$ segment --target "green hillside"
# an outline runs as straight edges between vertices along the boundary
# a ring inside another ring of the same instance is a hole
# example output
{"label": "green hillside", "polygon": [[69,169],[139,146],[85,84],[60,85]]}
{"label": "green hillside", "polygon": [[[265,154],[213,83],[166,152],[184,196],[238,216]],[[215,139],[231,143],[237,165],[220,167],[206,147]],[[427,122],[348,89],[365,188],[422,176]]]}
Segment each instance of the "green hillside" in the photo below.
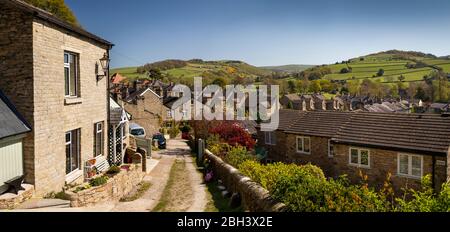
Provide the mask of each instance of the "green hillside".
{"label": "green hillside", "polygon": [[[366,56],[360,57],[330,65],[321,66],[319,69],[326,70],[326,74],[321,78],[329,80],[352,80],[365,79],[367,78],[375,80],[379,80],[384,83],[393,83],[401,81],[410,82],[423,81],[424,77],[428,75],[434,70],[440,70],[446,73],[450,73],[450,59],[443,58],[439,58],[433,55],[416,52],[408,52],[392,50],[392,51],[383,52]],[[380,69],[384,70],[379,73]]]}
{"label": "green hillside", "polygon": [[277,72],[295,73],[303,71],[314,66],[315,65],[305,65],[291,64],[291,65],[273,66],[263,66],[259,68]]}
{"label": "green hillside", "polygon": [[196,59],[194,60],[185,61],[177,60],[169,60],[157,62],[138,67],[128,67],[112,69],[110,74],[119,73],[131,80],[139,78],[146,78],[149,70],[154,69],[160,70],[163,76],[171,81],[190,82],[192,81],[194,77],[203,77],[206,79],[211,81],[218,78],[222,78],[231,83],[234,79],[239,78],[256,81],[257,77],[263,77],[271,75],[272,71],[253,66],[241,61],[231,61],[227,60],[221,61],[205,61]]}

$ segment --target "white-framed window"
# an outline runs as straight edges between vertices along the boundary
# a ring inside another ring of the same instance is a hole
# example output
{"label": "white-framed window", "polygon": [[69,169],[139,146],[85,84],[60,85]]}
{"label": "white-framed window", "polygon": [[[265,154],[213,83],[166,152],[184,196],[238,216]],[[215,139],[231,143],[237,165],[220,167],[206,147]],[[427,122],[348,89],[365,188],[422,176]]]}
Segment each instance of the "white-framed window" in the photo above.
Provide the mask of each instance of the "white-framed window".
{"label": "white-framed window", "polygon": [[167,118],[170,118],[168,119],[172,118],[172,112],[173,111],[169,110],[167,112]]}
{"label": "white-framed window", "polygon": [[94,157],[104,155],[104,127],[103,122],[99,122],[94,124]]}
{"label": "white-framed window", "polygon": [[268,145],[276,145],[276,139],[275,132],[264,132],[265,134],[265,144]]}
{"label": "white-framed window", "polygon": [[328,140],[328,157],[330,158],[334,157],[334,145],[333,145],[331,140]]}
{"label": "white-framed window", "polygon": [[296,141],[296,147],[297,153],[310,154],[311,154],[311,138],[309,137],[297,136]]}
{"label": "white-framed window", "polygon": [[79,72],[78,68],[79,58],[78,54],[77,54],[70,52],[65,51],[64,54],[64,65],[65,87],[65,96],[68,97],[78,97],[79,95],[79,85],[78,87],[79,79]]}
{"label": "white-framed window", "polygon": [[355,166],[365,168],[370,168],[370,151],[369,149],[359,148],[355,148],[353,147],[349,149],[349,164]]}
{"label": "white-framed window", "polygon": [[404,154],[398,154],[398,175],[410,177],[415,178],[422,178],[423,174],[423,156],[418,155]]}
{"label": "white-framed window", "polygon": [[68,132],[67,131],[65,135],[66,157],[66,174],[70,174],[73,172],[80,170],[80,141],[79,143],[80,137],[80,131],[78,128],[77,130],[73,130]]}

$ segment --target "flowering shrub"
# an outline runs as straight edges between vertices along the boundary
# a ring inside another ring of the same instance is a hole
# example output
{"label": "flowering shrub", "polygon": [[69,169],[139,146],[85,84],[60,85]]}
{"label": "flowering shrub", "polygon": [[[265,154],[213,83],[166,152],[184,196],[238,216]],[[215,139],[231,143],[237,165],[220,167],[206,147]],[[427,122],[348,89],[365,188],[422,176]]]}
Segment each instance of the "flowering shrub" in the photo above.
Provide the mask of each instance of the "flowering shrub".
{"label": "flowering shrub", "polygon": [[209,133],[211,134],[218,135],[221,139],[227,143],[232,146],[237,146],[239,145],[244,147],[248,150],[249,150],[253,149],[256,143],[255,141],[247,131],[239,125],[235,123],[225,121],[216,126],[209,129]]}
{"label": "flowering shrub", "polygon": [[250,160],[255,161],[256,159],[256,157],[250,154],[245,148],[241,146],[237,146],[232,148],[231,149],[227,154],[225,157],[225,162],[235,167],[238,167],[243,163]]}
{"label": "flowering shrub", "polygon": [[363,177],[363,183],[358,185],[352,185],[344,176],[334,180],[327,180],[324,175],[322,170],[316,166],[310,165],[299,166],[294,164],[287,164],[279,163],[264,165],[254,161],[247,161],[238,166],[240,170],[243,174],[260,184],[269,191],[273,198],[287,205],[289,211],[298,212],[450,212],[450,183],[444,184],[441,191],[435,195],[431,186],[431,181],[429,176],[424,178],[423,183],[423,188],[421,191],[409,190],[405,194],[405,198],[394,198],[391,193],[386,190],[390,188],[387,183],[382,191],[376,191],[368,187]]}

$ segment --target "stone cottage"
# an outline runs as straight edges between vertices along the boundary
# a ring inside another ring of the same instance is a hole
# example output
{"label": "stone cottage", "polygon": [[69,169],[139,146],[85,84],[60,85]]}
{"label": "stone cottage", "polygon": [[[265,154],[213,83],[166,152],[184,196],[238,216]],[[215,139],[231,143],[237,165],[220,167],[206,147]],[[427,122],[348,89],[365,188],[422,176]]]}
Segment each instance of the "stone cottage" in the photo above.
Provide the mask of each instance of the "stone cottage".
{"label": "stone cottage", "polygon": [[132,115],[131,121],[140,125],[146,130],[147,136],[151,136],[155,133],[158,133],[164,122],[171,119],[172,117],[170,109],[166,107],[163,103],[162,97],[156,93],[149,87],[138,90],[132,93],[126,98],[121,101],[123,101],[125,110]]}
{"label": "stone cottage", "polygon": [[23,139],[23,151],[25,182],[35,185],[36,196],[43,196],[51,192],[60,192],[64,185],[83,180],[84,161],[99,156],[105,156],[108,150],[106,129],[108,124],[108,73],[101,73],[100,59],[105,56],[109,56],[109,51],[113,45],[109,42],[78,27],[71,25],[40,9],[18,0],[1,0],[0,5],[0,87],[34,130]]}
{"label": "stone cottage", "polygon": [[257,146],[264,148],[267,153],[267,158],[270,163],[272,161],[279,162],[287,161],[288,157],[285,149],[280,149],[280,147],[287,147],[288,145],[286,142],[286,135],[285,131],[305,114],[305,112],[297,110],[281,109],[279,117],[279,126],[277,130],[272,132],[265,132],[261,131],[259,126],[257,126]]}
{"label": "stone cottage", "polygon": [[[450,180],[449,160],[450,138],[450,118],[446,115],[431,115],[361,112],[310,111],[302,114],[295,120],[289,120],[291,125],[285,125],[278,130],[276,136],[283,138],[283,143],[273,143],[269,157],[277,157],[277,161],[301,164],[311,163],[322,168],[327,176],[334,178],[345,174],[352,182],[357,183],[361,181],[360,173],[368,176],[369,185],[379,188],[383,185],[388,175],[392,175],[390,180],[395,190],[399,191],[403,187],[417,188],[420,186],[421,178],[426,175],[431,175],[434,187],[438,190],[445,181]],[[259,139],[264,139],[264,135],[259,131]]]}

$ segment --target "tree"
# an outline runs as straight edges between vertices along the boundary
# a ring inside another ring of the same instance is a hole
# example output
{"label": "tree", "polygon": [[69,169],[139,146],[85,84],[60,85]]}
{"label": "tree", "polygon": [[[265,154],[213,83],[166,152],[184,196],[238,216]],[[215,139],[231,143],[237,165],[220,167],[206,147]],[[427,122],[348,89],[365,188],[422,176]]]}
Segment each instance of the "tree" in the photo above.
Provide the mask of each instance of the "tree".
{"label": "tree", "polygon": [[345,74],[350,72],[351,71],[347,68],[342,68],[340,71],[341,74]]}
{"label": "tree", "polygon": [[415,98],[418,99],[425,101],[429,100],[428,99],[424,90],[421,86],[418,86],[416,90]]}
{"label": "tree", "polygon": [[158,69],[153,68],[148,71],[148,77],[151,79],[155,80],[159,80],[163,79],[163,76],[160,70]]}
{"label": "tree", "polygon": [[310,82],[307,77],[303,77],[303,79],[298,81],[297,84],[297,89],[298,93],[305,94],[303,93],[307,93],[309,88]]}
{"label": "tree", "polygon": [[402,82],[406,79],[403,75],[400,75],[398,78],[399,81]]}
{"label": "tree", "polygon": [[217,77],[219,78],[214,79],[212,83],[213,85],[217,85],[221,87],[222,88],[224,88],[227,84],[227,80],[226,82],[225,78],[221,77]]}
{"label": "tree", "polygon": [[26,2],[35,6],[51,13],[56,16],[56,17],[69,23],[76,26],[80,26],[80,25],[76,17],[71,10],[65,3],[64,0],[25,0]]}
{"label": "tree", "polygon": [[378,73],[377,71],[377,76],[379,77],[383,76],[385,72],[384,69],[379,69]]}
{"label": "tree", "polygon": [[297,87],[296,84],[293,80],[289,80],[287,83],[288,85],[288,89],[289,93],[293,93],[295,92]]}
{"label": "tree", "polygon": [[322,79],[319,81],[321,88],[321,90],[325,92],[329,93],[334,90],[336,86],[332,84],[330,80]]}
{"label": "tree", "polygon": [[321,88],[320,82],[317,80],[313,80],[315,81],[311,81],[311,83],[309,87],[309,92],[315,93],[319,93],[322,89]]}

